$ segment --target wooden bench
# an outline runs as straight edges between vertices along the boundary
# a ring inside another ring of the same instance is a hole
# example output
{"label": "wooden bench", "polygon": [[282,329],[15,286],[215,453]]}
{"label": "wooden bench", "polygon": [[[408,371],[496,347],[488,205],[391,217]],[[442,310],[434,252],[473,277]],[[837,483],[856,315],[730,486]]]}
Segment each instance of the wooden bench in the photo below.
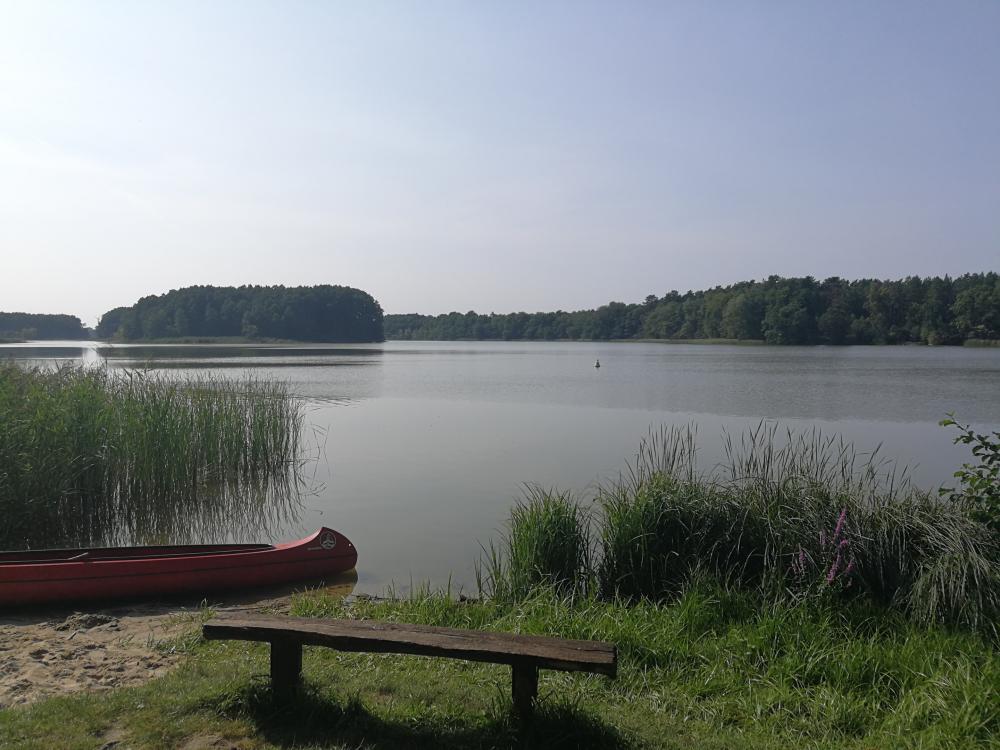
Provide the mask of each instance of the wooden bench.
{"label": "wooden bench", "polygon": [[223,616],[203,624],[203,636],[210,640],[250,640],[270,643],[270,672],[276,701],[285,701],[297,692],[301,673],[302,645],[323,646],[350,652],[396,653],[451,658],[510,665],[512,669],[512,696],[516,711],[524,717],[530,716],[537,693],[539,669],[591,672],[615,677],[617,672],[616,646],[609,643],[375,621],[280,617]]}

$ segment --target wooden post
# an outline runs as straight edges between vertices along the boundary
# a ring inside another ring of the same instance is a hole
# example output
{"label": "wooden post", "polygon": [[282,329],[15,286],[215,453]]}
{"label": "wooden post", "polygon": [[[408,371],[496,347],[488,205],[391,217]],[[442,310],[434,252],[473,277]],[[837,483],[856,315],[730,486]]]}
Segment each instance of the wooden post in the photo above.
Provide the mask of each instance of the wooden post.
{"label": "wooden post", "polygon": [[512,664],[512,695],[515,711],[523,719],[527,719],[532,715],[534,701],[537,696],[538,684],[538,667],[534,661],[516,663]]}
{"label": "wooden post", "polygon": [[301,675],[302,655],[302,646],[300,642],[286,639],[271,640],[270,669],[273,695],[277,703],[287,703],[297,692]]}

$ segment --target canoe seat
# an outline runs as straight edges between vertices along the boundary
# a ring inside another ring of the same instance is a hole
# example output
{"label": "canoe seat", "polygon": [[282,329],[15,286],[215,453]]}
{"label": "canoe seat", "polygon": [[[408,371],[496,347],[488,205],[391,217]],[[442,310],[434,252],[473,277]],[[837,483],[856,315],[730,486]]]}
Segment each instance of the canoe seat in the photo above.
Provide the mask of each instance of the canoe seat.
{"label": "canoe seat", "polygon": [[229,615],[217,617],[203,624],[203,636],[209,640],[242,640],[270,642],[270,671],[274,696],[279,701],[285,701],[296,692],[300,681],[303,645],[320,646],[351,652],[395,653],[450,658],[510,665],[512,669],[512,695],[515,708],[524,718],[530,715],[537,692],[539,669],[589,672],[615,677],[617,672],[617,653],[615,645],[609,643],[397,623],[384,621]]}

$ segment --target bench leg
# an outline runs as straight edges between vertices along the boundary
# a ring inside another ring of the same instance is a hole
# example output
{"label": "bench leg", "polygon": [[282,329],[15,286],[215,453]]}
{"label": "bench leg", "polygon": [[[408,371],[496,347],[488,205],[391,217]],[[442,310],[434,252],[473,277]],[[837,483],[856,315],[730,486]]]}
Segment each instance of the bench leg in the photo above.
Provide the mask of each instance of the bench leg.
{"label": "bench leg", "polygon": [[534,663],[514,663],[512,667],[512,695],[515,711],[522,718],[527,719],[532,715],[534,702],[538,692],[538,666]]}
{"label": "bench leg", "polygon": [[282,703],[287,702],[296,694],[300,681],[302,661],[302,644],[297,642],[282,639],[271,641],[270,669],[272,689],[276,702]]}

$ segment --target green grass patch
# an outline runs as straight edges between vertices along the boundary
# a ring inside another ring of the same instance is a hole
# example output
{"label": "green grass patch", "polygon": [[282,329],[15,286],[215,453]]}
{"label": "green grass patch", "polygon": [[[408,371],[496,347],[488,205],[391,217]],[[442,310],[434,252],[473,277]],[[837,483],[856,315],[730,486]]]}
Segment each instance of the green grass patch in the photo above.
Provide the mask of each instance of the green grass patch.
{"label": "green grass patch", "polygon": [[619,644],[619,679],[542,671],[538,719],[523,726],[511,715],[508,668],[449,660],[383,654],[344,654],[322,648],[305,648],[305,692],[289,709],[274,709],[267,680],[267,646],[237,642],[188,642],[189,658],[174,672],[143,687],[53,700],[0,712],[0,746],[31,748],[99,748],[112,729],[135,748],[174,748],[196,737],[220,738],[239,748],[538,747],[787,748],[995,748],[1000,730],[1000,661],[992,644],[977,634],[920,626],[893,612],[818,600],[766,602],[744,593],[700,586],[670,604],[611,602],[539,592],[519,603],[461,602],[440,594],[419,593],[405,600],[344,602],[318,593],[306,593],[293,602],[293,615],[368,618],[459,627],[607,640]]}
{"label": "green grass patch", "polygon": [[191,538],[256,532],[294,511],[302,406],[283,383],[251,377],[235,381],[212,375],[179,379],[151,372],[79,367],[25,369],[10,363],[0,365],[0,470],[0,549],[168,541],[175,543]]}

